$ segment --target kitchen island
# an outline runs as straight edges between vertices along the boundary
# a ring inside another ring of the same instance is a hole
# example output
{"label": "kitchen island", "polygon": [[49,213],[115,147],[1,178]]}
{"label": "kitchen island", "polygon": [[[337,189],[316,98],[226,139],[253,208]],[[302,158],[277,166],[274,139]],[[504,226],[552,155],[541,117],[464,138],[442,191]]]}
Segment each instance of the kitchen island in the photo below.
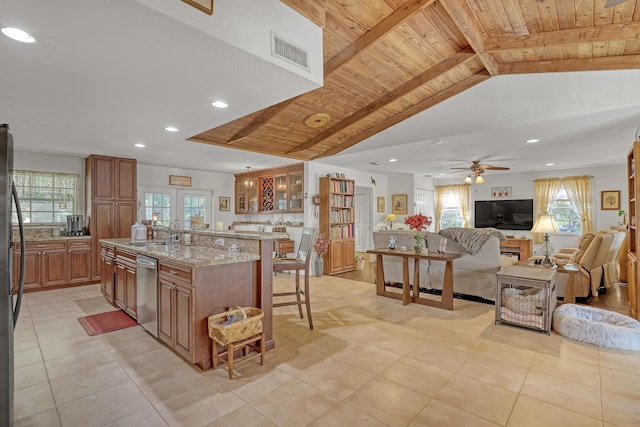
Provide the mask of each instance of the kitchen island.
{"label": "kitchen island", "polygon": [[205,370],[211,367],[211,340],[208,334],[208,317],[236,306],[251,306],[261,308],[264,312],[263,328],[265,333],[267,350],[274,349],[272,317],[272,291],[273,239],[283,237],[287,234],[274,233],[220,231],[192,232],[194,245],[163,245],[156,241],[133,242],[129,239],[101,239],[102,276],[101,289],[107,300],[136,318],[136,300],[135,260],[136,254],[141,254],[158,260],[158,338],[187,360]]}

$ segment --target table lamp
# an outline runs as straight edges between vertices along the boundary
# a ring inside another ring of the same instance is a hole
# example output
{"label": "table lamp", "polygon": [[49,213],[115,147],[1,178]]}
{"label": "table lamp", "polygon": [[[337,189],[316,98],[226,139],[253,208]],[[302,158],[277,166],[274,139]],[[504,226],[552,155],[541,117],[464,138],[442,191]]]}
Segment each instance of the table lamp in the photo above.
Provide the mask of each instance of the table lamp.
{"label": "table lamp", "polygon": [[550,260],[550,255],[553,253],[554,249],[549,242],[549,237],[548,233],[558,233],[560,232],[557,226],[554,216],[550,215],[538,215],[531,231],[533,233],[544,233],[544,241],[541,247],[542,252],[545,257],[541,264],[545,266],[552,266],[556,265]]}

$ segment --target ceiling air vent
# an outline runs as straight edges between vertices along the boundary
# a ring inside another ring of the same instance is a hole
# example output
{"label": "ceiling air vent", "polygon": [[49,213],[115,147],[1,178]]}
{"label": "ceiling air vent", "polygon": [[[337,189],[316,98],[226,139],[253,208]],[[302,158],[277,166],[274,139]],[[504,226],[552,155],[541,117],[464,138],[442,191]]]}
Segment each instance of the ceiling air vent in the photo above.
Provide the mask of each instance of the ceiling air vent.
{"label": "ceiling air vent", "polygon": [[310,72],[309,65],[308,51],[291,43],[275,33],[271,32],[271,52],[272,56],[293,64],[303,69],[308,72]]}

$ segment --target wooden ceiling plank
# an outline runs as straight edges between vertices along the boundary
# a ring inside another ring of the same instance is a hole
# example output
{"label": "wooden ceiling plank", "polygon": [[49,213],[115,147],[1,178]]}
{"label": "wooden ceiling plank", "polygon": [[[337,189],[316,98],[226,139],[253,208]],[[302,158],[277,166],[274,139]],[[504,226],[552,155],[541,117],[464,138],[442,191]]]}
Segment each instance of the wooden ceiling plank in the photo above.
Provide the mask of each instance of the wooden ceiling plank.
{"label": "wooden ceiling plank", "polygon": [[519,0],[519,4],[522,12],[523,18],[527,27],[529,33],[536,33],[544,31],[544,28],[538,7],[539,3],[537,0]]}
{"label": "wooden ceiling plank", "polygon": [[460,30],[467,40],[470,45],[479,56],[483,64],[489,73],[493,76],[498,74],[498,65],[493,57],[485,52],[485,37],[477,20],[466,2],[455,0],[441,0],[440,3]]}
{"label": "wooden ceiling plank", "polygon": [[410,16],[433,3],[436,0],[409,0],[401,7],[388,16],[372,29],[364,34],[356,41],[325,64],[324,70],[325,75],[330,74],[350,60],[353,57],[366,49],[386,34],[394,30],[397,26],[401,24]]}
{"label": "wooden ceiling plank", "polygon": [[574,7],[574,2],[565,1],[563,2],[556,2],[556,9],[557,13],[558,25],[561,30],[574,29],[576,25],[576,19]]}
{"label": "wooden ceiling plank", "polygon": [[[593,22],[594,6],[593,1],[587,0],[575,0],[576,28],[584,28],[593,26]],[[629,22],[630,20],[625,21]]]}
{"label": "wooden ceiling plank", "polygon": [[294,97],[280,103],[262,110],[254,120],[235,134],[232,138],[227,141],[227,144],[231,144],[249,135],[258,129],[278,113],[286,109],[289,105],[295,101],[298,97]]}
{"label": "wooden ceiling plank", "polygon": [[609,70],[636,69],[640,69],[640,55],[629,55],[631,56],[612,57],[577,58],[559,61],[545,61],[537,63],[519,63],[501,64],[500,69],[501,74],[547,73],[552,72],[586,71]]}
{"label": "wooden ceiling plank", "polygon": [[320,27],[325,27],[325,9],[313,0],[280,0],[285,4],[314,23]]}
{"label": "wooden ceiling plank", "polygon": [[504,50],[529,48],[530,47],[539,47],[598,41],[602,42],[617,41],[640,39],[640,22],[632,22],[634,23],[614,24],[598,27],[584,28],[534,34],[527,36],[520,36],[488,40],[485,45],[487,52],[494,52]]}
{"label": "wooden ceiling plank", "polygon": [[507,18],[512,26],[514,35],[526,35],[530,34],[526,19],[523,12],[522,8],[520,4],[517,0],[503,0],[503,6],[507,14]]}
{"label": "wooden ceiling plank", "polygon": [[424,100],[420,103],[406,109],[401,113],[388,118],[349,138],[341,144],[323,152],[319,155],[312,158],[312,160],[336,154],[398,123],[441,102],[466,90],[490,78],[490,75],[480,72],[470,77],[464,81],[452,86],[432,97]]}

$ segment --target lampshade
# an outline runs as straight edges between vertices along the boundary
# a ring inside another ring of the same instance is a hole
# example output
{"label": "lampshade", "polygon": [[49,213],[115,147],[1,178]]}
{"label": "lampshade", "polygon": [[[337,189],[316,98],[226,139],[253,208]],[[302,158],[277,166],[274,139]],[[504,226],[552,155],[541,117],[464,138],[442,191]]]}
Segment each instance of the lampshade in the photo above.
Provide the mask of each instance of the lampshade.
{"label": "lampshade", "polygon": [[555,220],[554,216],[550,215],[539,215],[536,220],[530,232],[537,233],[560,233]]}
{"label": "lampshade", "polygon": [[484,178],[480,175],[477,175],[475,179],[475,183],[480,184],[484,183],[485,182]]}
{"label": "lampshade", "polygon": [[471,184],[472,182],[471,176],[469,176],[471,175],[467,176],[464,180],[465,183]]}

